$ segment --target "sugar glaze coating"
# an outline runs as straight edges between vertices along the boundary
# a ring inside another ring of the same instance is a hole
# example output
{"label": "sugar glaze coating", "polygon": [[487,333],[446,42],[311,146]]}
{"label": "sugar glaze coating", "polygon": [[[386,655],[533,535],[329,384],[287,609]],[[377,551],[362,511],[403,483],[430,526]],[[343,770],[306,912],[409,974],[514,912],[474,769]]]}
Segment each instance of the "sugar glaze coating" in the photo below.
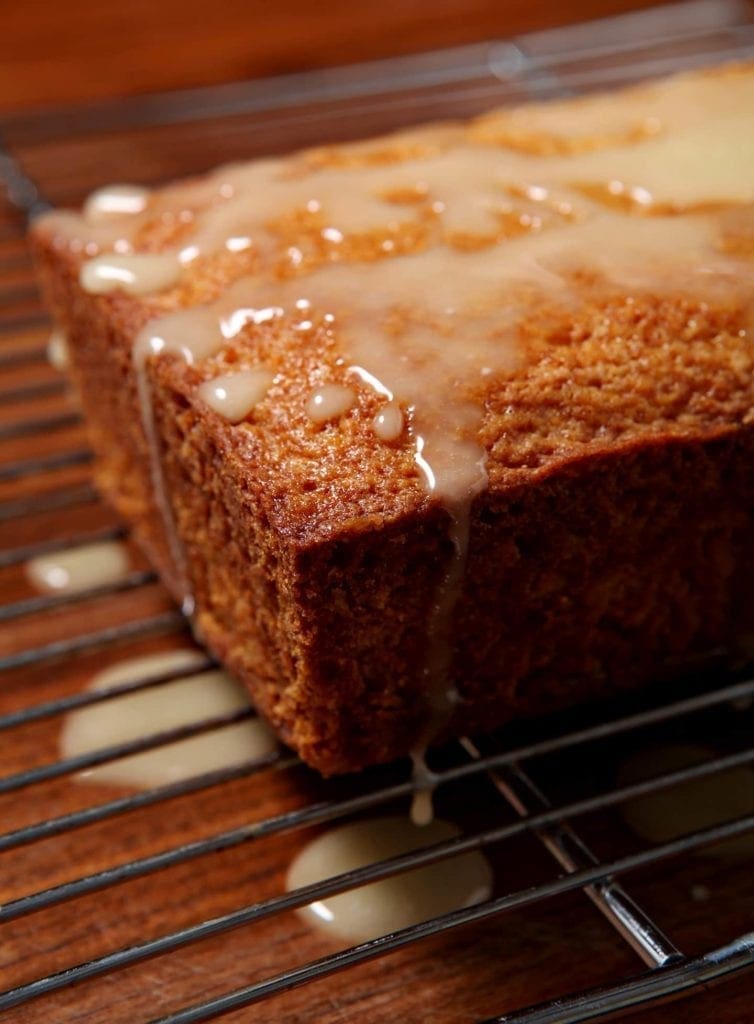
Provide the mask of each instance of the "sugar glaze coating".
{"label": "sugar glaze coating", "polygon": [[[306,922],[336,939],[363,942],[450,911],[482,902],[491,896],[492,874],[487,858],[477,850],[459,855],[335,895],[301,908],[297,912]],[[437,820],[425,827],[418,827],[404,817],[369,819],[333,828],[316,837],[297,854],[288,870],[287,885],[289,890],[312,884],[341,873],[456,838],[461,832],[448,822]]]}
{"label": "sugar glaze coating", "polygon": [[[168,675],[177,677],[167,682],[77,709],[67,715],[61,737],[62,757],[74,757],[101,748],[143,738],[152,734],[248,708],[249,702],[244,690],[222,670],[195,671],[205,660],[201,653],[187,648],[122,660],[98,673],[89,684],[90,690],[101,690]],[[276,749],[275,737],[261,719],[251,718],[88,769],[80,775],[82,781],[144,788],[165,785],[207,772],[265,758]]]}
{"label": "sugar glaze coating", "polygon": [[131,566],[128,550],[121,541],[103,541],[89,544],[74,546],[61,551],[40,555],[27,561],[24,567],[27,578],[36,589],[44,593],[67,594],[108,585],[126,579]]}

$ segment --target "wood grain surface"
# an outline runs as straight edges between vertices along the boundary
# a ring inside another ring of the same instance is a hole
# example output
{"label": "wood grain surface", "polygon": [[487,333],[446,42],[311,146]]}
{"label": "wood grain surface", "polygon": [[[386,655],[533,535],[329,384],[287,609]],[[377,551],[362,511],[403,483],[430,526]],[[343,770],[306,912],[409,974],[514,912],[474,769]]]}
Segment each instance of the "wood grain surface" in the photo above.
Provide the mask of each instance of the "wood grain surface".
{"label": "wood grain surface", "polygon": [[334,65],[474,42],[649,6],[653,0],[575,0],[571,3],[528,3],[524,0],[388,0],[378,3],[331,0],[326,4],[303,0],[224,0],[212,4],[201,0],[133,0],[118,4],[71,0],[65,4],[44,0],[25,3],[1,3],[2,25],[0,40],[0,111],[143,92],[188,87]]}
{"label": "wood grain surface", "polygon": [[[220,81],[464,42],[625,8],[629,4],[580,1],[571,6],[462,2],[312,5],[301,2],[261,3],[93,5],[74,0],[68,4],[3,4],[0,105],[7,109]],[[431,940],[231,1014],[225,1020],[273,1024],[392,1024],[396,1021],[471,1024],[532,1003],[625,978],[642,970],[642,964],[581,893],[572,893]],[[0,990],[279,894],[292,856],[316,829],[274,834],[0,924]],[[36,891],[321,800],[335,800],[405,775],[405,765],[325,783],[301,767],[265,771],[0,854],[0,906]],[[289,911],[6,1012],[8,1024],[143,1024],[170,1012],[338,950]],[[152,181],[265,149],[289,149],[291,131],[267,119],[261,143],[251,142],[247,117],[208,120],[195,130],[150,127],[19,141],[18,156],[56,202],[74,202],[119,167],[123,178]],[[727,846],[626,877],[625,885],[687,955],[702,953],[754,927],[753,851]],[[48,331],[22,235],[22,219],[0,202],[0,389],[37,388],[36,397],[0,403],[0,428],[29,418],[74,413],[76,405],[42,355]],[[85,463],[0,481],[0,505],[39,499],[39,509],[0,522],[0,549],[117,526],[113,512],[87,494],[89,467]],[[0,679],[0,714],[79,691],[101,667],[138,654],[192,644],[186,629],[175,623],[154,635],[8,671]],[[171,603],[158,583],[2,624],[0,655],[171,611]],[[101,803],[126,791],[63,778],[0,796],[0,833]],[[636,1012],[625,1019],[642,1024],[750,1024],[754,1019],[754,980],[748,975],[668,1006]],[[559,871],[536,839],[529,836],[491,848],[496,895],[539,884]],[[470,832],[512,820],[512,813],[487,780],[479,779],[450,787],[439,795],[439,812]],[[540,782],[558,781],[554,798],[562,801],[609,787],[624,749],[541,764]],[[61,718],[49,718],[2,735],[0,777],[57,759]],[[82,426],[72,422],[57,430],[2,441],[0,465],[85,448]],[[600,858],[619,856],[642,845],[617,812],[585,818],[583,831]],[[752,712],[695,722],[678,739],[698,737],[721,749],[752,742]],[[20,565],[1,569],[2,604],[33,596]],[[333,114],[342,138],[364,133],[358,109]],[[303,112],[294,138],[316,142],[317,119]],[[70,486],[86,499],[55,505],[55,496]],[[130,548],[134,568],[145,566],[139,551]],[[430,96],[427,117],[441,100]],[[405,802],[384,808],[405,813]],[[461,96],[453,113],[465,112]]]}

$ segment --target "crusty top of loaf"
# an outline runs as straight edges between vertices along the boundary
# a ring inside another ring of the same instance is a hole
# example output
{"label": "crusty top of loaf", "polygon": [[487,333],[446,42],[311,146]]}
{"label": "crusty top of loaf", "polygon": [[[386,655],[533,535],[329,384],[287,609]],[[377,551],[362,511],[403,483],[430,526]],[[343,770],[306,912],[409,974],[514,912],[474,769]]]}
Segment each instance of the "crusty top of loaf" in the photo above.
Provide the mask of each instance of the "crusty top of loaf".
{"label": "crusty top of loaf", "polygon": [[[272,522],[303,543],[394,519],[439,501],[452,511],[487,487],[495,494],[573,463],[638,444],[713,436],[751,423],[753,402],[751,319],[754,216],[754,65],[686,75],[613,94],[500,110],[464,124],[435,125],[357,144],[324,147],[285,158],[223,168],[204,178],[135,196],[132,212],[112,212],[105,192],[80,215],[56,213],[37,222],[37,238],[61,258],[113,324],[132,338],[157,379],[197,406],[221,445],[262,486]],[[270,372],[267,393],[235,424],[207,403],[206,381],[260,366]],[[395,436],[379,437],[373,420],[389,403],[399,406],[403,427]],[[333,384],[345,398],[328,419],[313,414],[313,397],[329,402]],[[107,282],[91,276],[102,268],[119,272]]]}

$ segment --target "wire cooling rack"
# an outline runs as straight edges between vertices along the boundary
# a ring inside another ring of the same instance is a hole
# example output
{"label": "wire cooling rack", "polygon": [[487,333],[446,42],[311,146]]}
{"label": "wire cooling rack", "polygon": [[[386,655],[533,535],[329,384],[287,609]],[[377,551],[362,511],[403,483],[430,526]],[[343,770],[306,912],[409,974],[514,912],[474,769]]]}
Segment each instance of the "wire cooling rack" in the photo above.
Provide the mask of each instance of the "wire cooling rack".
{"label": "wire cooling rack", "polygon": [[[132,569],[121,581],[70,596],[37,596],[23,580],[27,559],[98,540],[130,541],[88,482],[89,449],[64,379],[46,363],[47,320],[40,305],[24,240],[26,217],[48,203],[79,202],[89,189],[107,180],[157,181],[236,157],[388,128],[430,116],[472,113],[497,102],[576,91],[754,53],[748,6],[702,2],[507,41],[344,70],[6,118],[0,166],[8,197],[0,209],[0,575],[5,601],[0,607],[0,1007],[10,1021],[154,1021],[187,1024],[230,1014],[239,1021],[386,1020],[569,1022],[592,1020],[696,991],[754,967],[752,860],[754,804],[726,809],[725,793],[752,787],[754,678],[694,679],[651,699],[644,697],[455,744],[435,754],[439,811],[461,825],[459,837],[286,893],[282,881],[292,853],[320,825],[397,809],[405,813],[411,793],[405,764],[367,772],[358,778],[323,782],[283,749],[256,761],[139,793],[77,783],[76,772],[252,715],[239,712],[60,761],[56,741],[62,717],[75,709],[171,681],[169,673],[91,693],[82,687],[97,668],[136,654],[191,644],[185,623],[137,552],[131,549]],[[289,911],[342,891],[469,850],[484,850],[495,868],[496,886],[491,899],[358,946],[341,948],[311,932]],[[698,801],[712,784],[717,813],[676,834],[636,835],[622,808],[664,794],[663,815]],[[659,754],[648,778],[622,777],[621,766],[638,751],[680,748],[693,751],[690,765],[663,767]],[[181,677],[212,667],[208,656]]]}

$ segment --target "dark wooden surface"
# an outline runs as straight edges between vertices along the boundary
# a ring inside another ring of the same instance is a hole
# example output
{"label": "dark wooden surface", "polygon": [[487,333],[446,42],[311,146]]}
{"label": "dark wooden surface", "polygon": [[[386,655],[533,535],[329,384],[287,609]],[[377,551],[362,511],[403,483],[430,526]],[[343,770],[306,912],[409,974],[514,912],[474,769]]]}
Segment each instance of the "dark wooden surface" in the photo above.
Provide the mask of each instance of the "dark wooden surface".
{"label": "dark wooden surface", "polygon": [[[333,2],[327,7],[300,2],[200,5],[172,2],[100,6],[74,0],[68,4],[3,4],[0,108],[21,110],[30,106],[229,80],[461,43],[637,6],[580,0],[569,7],[453,0],[373,5]],[[428,942],[225,1018],[262,1024],[425,1022],[463,1024],[642,970],[641,964],[579,893]],[[4,988],[278,893],[290,858],[310,833],[265,839],[0,926],[0,988]],[[8,1024],[140,1024],[173,1010],[333,951],[336,947],[287,914],[9,1012]],[[80,875],[359,787],[359,781],[325,784],[298,770],[264,774],[0,856],[0,904]],[[721,851],[633,876],[626,884],[687,954],[700,953],[754,926],[754,889],[750,860]],[[157,585],[0,628],[0,654],[170,608],[166,595]],[[36,349],[46,340],[47,326],[28,323],[41,312],[17,219],[4,208],[0,212],[1,352]],[[178,633],[4,675],[0,689],[0,712],[77,691],[102,665],[143,652],[189,643],[184,633]],[[625,1018],[640,1024],[750,1024],[754,1019],[754,983],[749,975],[675,1004]],[[28,145],[23,157],[61,198],[96,184],[109,159],[100,140],[73,145]],[[64,779],[0,799],[0,832],[92,804],[120,793]],[[58,511],[46,511],[2,525],[0,548],[113,524],[113,514],[96,502]],[[555,874],[552,864],[533,838],[493,850],[497,894],[536,883]],[[60,721],[55,719],[23,729],[0,745],[0,775],[56,759]],[[442,796],[439,809],[468,828],[508,820],[509,812],[485,783]],[[174,164],[196,159],[170,143],[171,161],[146,133],[110,147],[134,171],[148,162],[146,177],[174,172]],[[0,484],[0,502],[88,479],[87,467],[73,467],[42,479],[32,477]],[[589,824],[591,840],[604,857],[631,845],[619,821],[608,816]],[[70,409],[69,399],[63,395],[0,408],[0,423]],[[3,373],[1,387],[54,379],[55,372],[39,360]],[[20,569],[0,571],[4,603],[30,594]],[[40,453],[39,437],[2,443],[2,463]],[[45,453],[81,445],[81,427],[72,426],[43,440]],[[587,782],[595,790],[610,782],[601,775]]]}
{"label": "dark wooden surface", "polygon": [[317,3],[307,0],[166,0],[131,0],[127,3],[93,3],[89,0],[9,2],[0,3],[0,110],[6,110],[231,81],[469,43],[650,6],[653,0],[574,0],[570,3],[531,3],[526,0],[383,0],[377,4],[339,0]]}

